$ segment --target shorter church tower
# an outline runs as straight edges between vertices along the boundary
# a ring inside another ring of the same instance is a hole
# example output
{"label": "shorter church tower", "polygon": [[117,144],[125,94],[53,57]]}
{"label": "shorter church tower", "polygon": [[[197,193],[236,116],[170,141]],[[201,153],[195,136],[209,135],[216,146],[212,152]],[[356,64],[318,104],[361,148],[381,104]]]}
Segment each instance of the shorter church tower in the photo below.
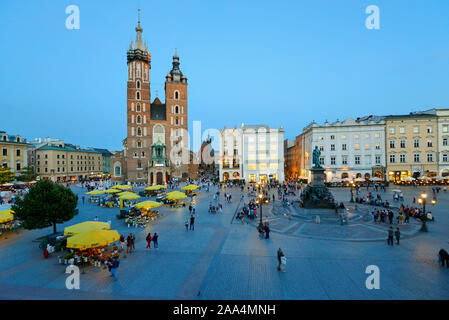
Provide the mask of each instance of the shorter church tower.
{"label": "shorter church tower", "polygon": [[188,152],[189,148],[189,141],[187,127],[188,121],[187,114],[188,110],[187,99],[187,77],[180,71],[180,60],[178,55],[175,51],[173,58],[171,71],[167,74],[165,84],[165,95],[168,119],[170,122],[170,133],[171,137],[170,146],[170,150],[175,147],[178,157],[171,159],[172,172],[173,176],[182,177],[186,177],[188,173],[188,162],[190,161]]}

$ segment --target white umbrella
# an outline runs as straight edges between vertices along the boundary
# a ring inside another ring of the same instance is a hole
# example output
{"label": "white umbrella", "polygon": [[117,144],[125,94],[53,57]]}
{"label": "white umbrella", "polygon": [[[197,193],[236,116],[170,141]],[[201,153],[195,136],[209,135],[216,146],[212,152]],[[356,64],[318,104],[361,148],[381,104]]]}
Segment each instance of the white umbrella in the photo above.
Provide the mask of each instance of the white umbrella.
{"label": "white umbrella", "polygon": [[382,179],[378,177],[374,177],[370,179],[373,181],[382,181]]}
{"label": "white umbrella", "polygon": [[6,187],[13,186],[13,184],[11,183],[4,183],[6,184],[2,184],[1,186]]}

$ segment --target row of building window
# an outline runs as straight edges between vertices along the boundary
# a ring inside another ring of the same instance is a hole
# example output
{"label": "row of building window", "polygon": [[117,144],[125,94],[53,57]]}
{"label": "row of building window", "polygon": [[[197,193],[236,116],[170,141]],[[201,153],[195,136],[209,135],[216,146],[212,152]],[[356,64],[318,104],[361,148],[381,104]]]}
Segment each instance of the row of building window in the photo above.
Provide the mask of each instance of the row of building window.
{"label": "row of building window", "polygon": [[[330,156],[330,165],[337,165],[337,156]],[[342,156],[341,159],[341,165],[348,165],[348,156]],[[361,156],[354,156],[354,164],[356,165],[360,165],[361,163]],[[375,164],[381,164],[381,156],[376,154],[375,159]],[[371,163],[371,156],[365,156],[365,164],[368,165]],[[322,165],[326,165],[325,158],[326,157],[320,157],[320,164]]]}
{"label": "row of building window", "polygon": [[[95,160],[95,157],[93,156],[86,156],[85,154],[84,158],[83,157],[82,155],[77,155],[76,159],[89,159],[90,160]],[[57,154],[56,157],[58,159],[65,159],[65,155],[63,154]],[[46,159],[48,159],[48,154],[45,154],[44,157]],[[37,159],[40,159],[40,154],[37,154]],[[73,155],[70,155],[70,159],[74,159]],[[100,158],[102,157],[98,156],[98,160],[102,159]]]}
{"label": "row of building window", "polygon": [[[420,133],[420,127],[418,126],[414,126],[413,129],[413,133]],[[390,127],[389,129],[389,133],[391,134],[395,134],[396,132],[396,128],[394,127]],[[406,132],[406,131],[405,127],[399,127],[399,133],[401,134],[405,134]],[[427,126],[426,131],[428,133],[433,133],[433,127],[431,126]],[[443,126],[443,132],[447,132],[447,127],[448,126]],[[446,131],[444,131],[445,129]]]}
{"label": "row of building window", "polygon": [[[8,148],[3,148],[2,151],[2,155],[4,156],[8,156]],[[16,156],[19,157],[21,156],[21,149],[16,149]]]}
{"label": "row of building window", "polygon": [[[257,170],[257,165],[253,163],[249,164],[248,165],[248,169],[249,171],[253,171]],[[278,163],[270,163],[269,165],[269,169],[272,170],[278,170]],[[267,163],[260,163],[259,166],[259,170],[267,170]]]}
{"label": "row of building window", "polygon": [[[417,153],[413,154],[413,162],[418,163],[422,162],[421,161],[421,154]],[[427,162],[429,163],[433,163],[434,161],[434,154],[432,153],[427,153]],[[392,163],[396,163],[397,158],[395,154],[390,154],[389,157],[389,162]],[[399,157],[399,162],[401,163],[405,163],[407,162],[406,158],[406,154],[400,154]],[[443,161],[446,162],[447,162],[448,158],[448,155],[447,154],[443,154]]]}
{"label": "row of building window", "polygon": [[[19,161],[17,161],[16,164],[16,169],[15,169],[17,172],[21,170],[22,170],[21,162]],[[2,164],[2,165],[4,168],[8,168],[9,166],[8,167],[8,162],[6,161],[5,160]]]}
{"label": "row of building window", "polygon": [[[420,139],[416,138],[413,144],[414,148],[419,148],[420,146]],[[401,139],[399,144],[400,148],[406,148],[406,139]],[[394,140],[390,140],[389,145],[392,149],[396,148],[396,141]],[[427,147],[432,147],[434,146],[433,141],[432,139],[428,139],[427,142]],[[442,142],[443,146],[448,146],[448,140],[447,138],[443,138]]]}
{"label": "row of building window", "polygon": [[[84,167],[84,171],[91,171],[95,170],[95,167]],[[65,167],[59,168],[61,167],[57,167],[57,172],[65,172]],[[83,171],[83,167],[77,167],[77,172],[79,172]],[[46,167],[42,169],[44,173],[48,173],[48,168]],[[41,169],[39,166],[37,169],[37,173],[41,173]],[[74,172],[74,167],[71,167],[70,170],[70,172]],[[99,167],[99,172],[101,169],[101,167]]]}
{"label": "row of building window", "polygon": [[[343,151],[347,151],[347,144],[342,144],[341,146],[341,150]],[[336,146],[335,144],[331,144],[330,147],[330,151],[334,151],[336,150]],[[354,143],[354,150],[360,150],[360,144],[356,143],[355,145]],[[381,148],[380,142],[375,144],[375,149],[378,150],[382,149]],[[365,150],[370,150],[370,144],[368,143],[367,142],[364,146]],[[319,150],[323,152],[325,149],[323,145],[319,145]]]}
{"label": "row of building window", "polygon": [[[360,139],[360,134],[355,134],[353,135],[354,139]],[[364,136],[367,139],[371,138],[371,135],[368,133],[364,134]],[[342,135],[341,134],[340,139],[344,140],[347,139],[347,135]],[[330,140],[335,140],[336,136],[335,135],[331,135],[329,136]],[[380,138],[380,133],[375,133],[374,136],[376,138]],[[319,139],[320,140],[324,140],[324,136],[320,136]]]}

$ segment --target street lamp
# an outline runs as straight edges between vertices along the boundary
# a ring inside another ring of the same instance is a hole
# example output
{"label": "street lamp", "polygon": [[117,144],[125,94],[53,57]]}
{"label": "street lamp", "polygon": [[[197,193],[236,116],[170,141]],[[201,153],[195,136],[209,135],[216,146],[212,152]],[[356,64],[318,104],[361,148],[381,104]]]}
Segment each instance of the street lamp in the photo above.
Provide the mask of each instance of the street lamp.
{"label": "street lamp", "polygon": [[423,207],[423,216],[424,214],[422,226],[420,230],[420,231],[424,232],[428,232],[428,230],[426,224],[427,217],[426,212],[426,204],[427,194],[422,192],[421,197],[418,201]]}
{"label": "street lamp", "polygon": [[262,218],[262,207],[263,203],[262,199],[263,195],[261,193],[258,195],[260,207],[260,219],[259,228],[263,227]]}

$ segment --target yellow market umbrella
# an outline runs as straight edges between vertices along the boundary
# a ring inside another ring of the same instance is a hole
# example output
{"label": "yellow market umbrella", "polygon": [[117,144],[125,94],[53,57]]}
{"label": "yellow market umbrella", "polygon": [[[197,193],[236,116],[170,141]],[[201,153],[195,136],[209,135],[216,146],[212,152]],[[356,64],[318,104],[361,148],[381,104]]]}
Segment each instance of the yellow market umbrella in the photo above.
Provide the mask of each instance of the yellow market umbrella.
{"label": "yellow market umbrella", "polygon": [[64,235],[74,235],[93,231],[102,230],[108,230],[110,229],[110,225],[108,223],[104,222],[91,221],[88,221],[84,222],[67,227],[64,230]]}
{"label": "yellow market umbrella", "polygon": [[159,190],[163,188],[167,188],[165,186],[161,185],[153,185],[155,186],[151,186],[144,189],[147,190]]}
{"label": "yellow market umbrella", "polygon": [[120,197],[120,196],[129,195],[135,195],[135,193],[133,192],[126,191],[122,191],[122,192],[115,194]]}
{"label": "yellow market umbrella", "polygon": [[132,187],[133,186],[125,185],[116,185],[111,188],[116,189],[131,189]]}
{"label": "yellow market umbrella", "polygon": [[145,201],[138,203],[134,206],[140,209],[149,209],[159,207],[163,204],[162,203],[153,201]]}
{"label": "yellow market umbrella", "polygon": [[8,210],[0,211],[0,223],[3,223],[11,221],[15,218],[14,217],[13,213],[15,213],[10,209],[6,209]]}
{"label": "yellow market umbrella", "polygon": [[199,186],[191,184],[187,186],[186,186],[180,189],[185,190],[191,190],[189,191],[195,190],[199,188]]}
{"label": "yellow market umbrella", "polygon": [[120,237],[119,233],[115,230],[98,230],[79,234],[68,238],[67,241],[67,248],[71,248],[83,250],[98,247],[105,246],[118,240]]}
{"label": "yellow market umbrella", "polygon": [[89,192],[88,192],[85,194],[92,195],[96,195],[103,194],[106,192],[102,190],[94,190]]}
{"label": "yellow market umbrella", "polygon": [[139,195],[132,193],[128,194],[121,195],[118,197],[122,200],[132,200],[139,199],[140,197]]}
{"label": "yellow market umbrella", "polygon": [[187,195],[185,193],[178,191],[172,191],[174,192],[167,193],[167,197],[166,198],[170,200],[179,200],[187,198]]}
{"label": "yellow market umbrella", "polygon": [[109,194],[118,193],[122,192],[118,189],[109,189],[104,192],[106,193],[111,193]]}

